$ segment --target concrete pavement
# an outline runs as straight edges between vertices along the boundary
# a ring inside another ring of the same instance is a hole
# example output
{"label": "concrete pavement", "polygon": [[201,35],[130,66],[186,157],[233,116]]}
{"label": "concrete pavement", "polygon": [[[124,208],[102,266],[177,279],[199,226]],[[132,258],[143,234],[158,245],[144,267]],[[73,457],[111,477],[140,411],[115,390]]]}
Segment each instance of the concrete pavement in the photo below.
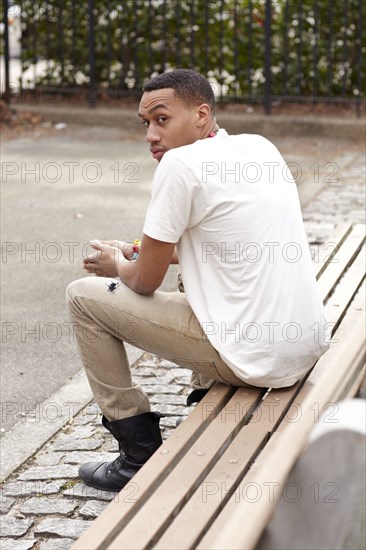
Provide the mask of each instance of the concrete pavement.
{"label": "concrete pavement", "polygon": [[124,133],[113,129],[68,128],[64,131],[41,137],[28,136],[3,143],[2,154],[2,346],[3,368],[1,386],[3,410],[2,429],[6,430],[22,417],[34,411],[36,406],[60,387],[81,367],[73,340],[73,335],[65,307],[65,288],[69,282],[84,275],[81,265],[83,255],[91,250],[88,244],[90,239],[122,239],[129,241],[141,235],[144,215],[149,199],[151,177],[155,168],[155,162],[149,155],[145,143],[126,141]]}

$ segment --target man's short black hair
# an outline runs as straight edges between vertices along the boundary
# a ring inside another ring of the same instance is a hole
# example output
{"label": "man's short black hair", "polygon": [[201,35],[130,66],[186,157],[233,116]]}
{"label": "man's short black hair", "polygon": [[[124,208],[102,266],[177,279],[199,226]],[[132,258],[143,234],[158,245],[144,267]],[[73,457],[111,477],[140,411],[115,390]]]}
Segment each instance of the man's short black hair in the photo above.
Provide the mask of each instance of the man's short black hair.
{"label": "man's short black hair", "polygon": [[190,69],[176,69],[159,75],[150,80],[144,87],[144,92],[148,92],[166,88],[171,88],[175,90],[175,94],[184,101],[189,104],[200,105],[198,104],[206,103],[210,106],[213,114],[215,113],[215,97],[211,86],[207,79],[199,73]]}

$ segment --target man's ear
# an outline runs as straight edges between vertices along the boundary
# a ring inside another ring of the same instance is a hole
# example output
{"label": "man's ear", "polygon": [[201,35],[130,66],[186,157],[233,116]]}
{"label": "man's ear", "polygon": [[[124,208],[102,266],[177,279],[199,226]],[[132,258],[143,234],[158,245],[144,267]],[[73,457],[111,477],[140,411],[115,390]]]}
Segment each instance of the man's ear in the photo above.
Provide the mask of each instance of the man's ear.
{"label": "man's ear", "polygon": [[201,127],[204,126],[211,117],[212,116],[212,112],[210,107],[208,104],[204,103],[199,106],[197,110],[197,114],[198,118],[197,123],[197,127]]}

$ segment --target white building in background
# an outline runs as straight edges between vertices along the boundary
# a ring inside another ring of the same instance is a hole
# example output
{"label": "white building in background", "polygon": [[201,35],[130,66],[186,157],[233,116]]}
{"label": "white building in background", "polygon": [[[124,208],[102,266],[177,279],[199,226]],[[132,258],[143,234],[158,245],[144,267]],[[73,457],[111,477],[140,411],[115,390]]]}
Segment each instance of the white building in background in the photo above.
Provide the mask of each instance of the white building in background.
{"label": "white building in background", "polygon": [[[30,65],[28,69],[22,74],[21,59],[21,9],[19,5],[13,4],[8,8],[9,50],[10,61],[9,65],[10,79],[10,87],[13,92],[17,93],[20,88],[20,80],[22,77],[22,88],[33,87],[37,77],[45,74],[47,67],[46,61],[42,59],[36,64]],[[4,55],[0,56],[0,79],[1,87],[0,92],[5,91],[5,70]],[[0,34],[4,34],[4,23],[0,23]]]}

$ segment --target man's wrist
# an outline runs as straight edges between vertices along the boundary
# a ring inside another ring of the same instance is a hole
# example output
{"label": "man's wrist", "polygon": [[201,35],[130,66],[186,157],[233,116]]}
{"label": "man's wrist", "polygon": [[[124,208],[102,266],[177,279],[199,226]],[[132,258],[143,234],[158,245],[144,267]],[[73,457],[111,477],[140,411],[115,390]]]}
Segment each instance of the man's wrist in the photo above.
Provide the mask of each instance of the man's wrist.
{"label": "man's wrist", "polygon": [[129,259],[132,261],[136,261],[138,259],[140,250],[141,242],[139,239],[135,239],[133,242],[128,244],[132,247],[132,251],[131,255]]}

